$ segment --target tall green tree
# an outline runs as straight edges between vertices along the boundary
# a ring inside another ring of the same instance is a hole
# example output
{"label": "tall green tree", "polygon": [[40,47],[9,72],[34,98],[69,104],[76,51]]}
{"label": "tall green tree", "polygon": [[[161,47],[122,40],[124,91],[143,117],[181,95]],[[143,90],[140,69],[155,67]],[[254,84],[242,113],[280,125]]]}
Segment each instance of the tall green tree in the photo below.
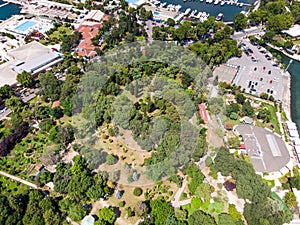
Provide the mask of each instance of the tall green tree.
{"label": "tall green tree", "polygon": [[59,99],[61,88],[59,80],[56,78],[52,72],[49,71],[44,74],[40,74],[39,77],[41,87],[41,91],[44,99],[49,99],[53,101]]}
{"label": "tall green tree", "polygon": [[169,215],[173,214],[172,208],[169,205],[166,201],[159,199],[155,199],[157,200],[153,200],[150,202],[151,210],[151,216],[154,220],[156,225],[164,224],[167,219]]}
{"label": "tall green tree", "polygon": [[235,30],[238,31],[245,29],[247,25],[247,18],[244,14],[240,13],[236,15],[235,16],[233,22]]}
{"label": "tall green tree", "polygon": [[25,71],[21,72],[23,73],[18,74],[16,80],[17,78],[17,80],[22,86],[27,87],[32,87],[34,84],[35,83],[34,80],[33,76],[29,73]]}
{"label": "tall green tree", "polygon": [[106,207],[102,208],[99,212],[99,216],[100,220],[102,220],[109,223],[110,224],[114,224],[114,223],[116,219],[116,215],[113,208],[111,207]]}

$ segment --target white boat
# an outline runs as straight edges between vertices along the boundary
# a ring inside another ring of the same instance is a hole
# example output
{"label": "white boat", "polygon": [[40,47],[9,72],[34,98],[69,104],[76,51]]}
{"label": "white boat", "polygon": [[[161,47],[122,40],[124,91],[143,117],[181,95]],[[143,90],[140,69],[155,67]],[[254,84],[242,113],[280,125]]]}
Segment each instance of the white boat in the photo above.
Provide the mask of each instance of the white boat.
{"label": "white boat", "polygon": [[191,8],[190,8],[186,9],[186,11],[184,13],[184,15],[186,15],[190,13],[191,12]]}
{"label": "white boat", "polygon": [[215,0],[214,3],[215,5],[219,4],[219,0]]}
{"label": "white boat", "polygon": [[221,13],[219,13],[216,18],[216,21],[221,21],[222,20],[224,15]]}
{"label": "white boat", "polygon": [[194,16],[197,12],[197,10],[193,10],[190,16],[193,17],[194,17]]}
{"label": "white boat", "polygon": [[195,16],[198,20],[202,15],[202,12],[198,12],[199,13]]}
{"label": "white boat", "polygon": [[175,10],[178,11],[182,8],[182,6],[178,4],[178,5],[175,6]]}
{"label": "white boat", "polygon": [[223,6],[225,3],[225,1],[221,1],[220,5]]}

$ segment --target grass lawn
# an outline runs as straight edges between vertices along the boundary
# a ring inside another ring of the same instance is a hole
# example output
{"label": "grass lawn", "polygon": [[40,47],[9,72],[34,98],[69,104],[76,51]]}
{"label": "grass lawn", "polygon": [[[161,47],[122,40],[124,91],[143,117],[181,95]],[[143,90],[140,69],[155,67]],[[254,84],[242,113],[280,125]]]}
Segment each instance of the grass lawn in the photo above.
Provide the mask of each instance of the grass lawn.
{"label": "grass lawn", "polygon": [[263,179],[267,184],[270,188],[271,188],[275,187],[275,181],[273,180],[269,180]]}
{"label": "grass lawn", "polygon": [[276,35],[273,37],[273,41],[274,40],[280,43],[281,44],[283,44],[287,41],[280,35]]}
{"label": "grass lawn", "polygon": [[67,35],[70,35],[72,33],[72,29],[64,26],[59,27],[55,32],[53,32],[50,36],[51,40],[58,40],[58,41],[62,40],[63,37]]}
{"label": "grass lawn", "polygon": [[143,36],[136,36],[136,40],[139,41],[144,41],[145,39],[145,37]]}
{"label": "grass lawn", "polygon": [[284,211],[289,211],[289,210],[285,202],[274,192],[271,193],[272,198],[278,200],[279,204],[280,202]]}
{"label": "grass lawn", "polygon": [[237,120],[233,120],[229,118],[227,118],[225,122],[229,122],[233,124],[234,125],[241,124],[241,121],[239,120],[240,118]]}
{"label": "grass lawn", "polygon": [[295,44],[300,44],[300,40],[296,40],[292,42]]}
{"label": "grass lawn", "polygon": [[266,127],[272,130],[273,130],[271,126],[272,123],[274,125],[274,129],[277,134],[281,135],[280,128],[278,120],[276,113],[276,111],[275,107],[271,105],[266,103],[262,103],[262,107],[266,107],[270,111],[271,117],[270,115],[271,120],[270,118],[270,123],[266,124],[257,123],[258,126]]}
{"label": "grass lawn", "polygon": [[29,189],[29,187],[18,182],[12,180],[8,178],[1,175],[0,176],[0,187],[1,193],[7,193],[22,194],[26,193]]}

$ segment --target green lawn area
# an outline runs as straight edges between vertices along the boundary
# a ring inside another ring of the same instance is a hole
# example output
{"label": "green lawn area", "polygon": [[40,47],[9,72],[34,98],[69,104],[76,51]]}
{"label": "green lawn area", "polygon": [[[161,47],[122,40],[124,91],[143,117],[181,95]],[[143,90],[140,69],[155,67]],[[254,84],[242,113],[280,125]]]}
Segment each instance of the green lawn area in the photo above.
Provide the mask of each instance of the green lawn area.
{"label": "green lawn area", "polygon": [[278,200],[279,204],[280,202],[284,211],[289,211],[289,210],[285,202],[274,192],[271,193],[272,198]]}
{"label": "green lawn area", "polygon": [[56,41],[59,42],[64,36],[69,35],[72,33],[72,29],[68,27],[62,26],[60,27],[54,32],[50,35],[50,37],[52,41]]}
{"label": "green lawn area", "polygon": [[145,37],[143,36],[136,36],[136,40],[139,41],[144,41],[145,39]]}
{"label": "green lawn area", "polygon": [[233,120],[229,118],[227,118],[225,122],[229,122],[233,124],[234,125],[241,124],[241,121],[239,120],[240,118],[237,120]]}
{"label": "green lawn area", "polygon": [[295,44],[300,44],[300,40],[296,40],[292,42]]}
{"label": "green lawn area", "polygon": [[275,186],[275,181],[273,180],[269,180],[263,179],[268,185],[271,189],[272,188]]}
{"label": "green lawn area", "polygon": [[272,39],[278,42],[283,45],[286,41],[281,35],[277,35]]}
{"label": "green lawn area", "polygon": [[1,193],[7,193],[22,194],[26,193],[29,189],[29,187],[18,182],[12,180],[8,178],[1,175],[0,176],[0,189]]}
{"label": "green lawn area", "polygon": [[258,126],[266,127],[272,130],[273,130],[271,126],[272,123],[274,125],[274,129],[277,134],[281,135],[279,123],[277,118],[276,111],[275,107],[271,105],[266,103],[262,103],[262,107],[265,107],[269,109],[267,110],[269,110],[271,114],[270,118],[270,123],[266,124],[263,124],[257,123]]}
{"label": "green lawn area", "polygon": [[19,143],[15,147],[6,157],[2,157],[0,161],[0,169],[7,172],[11,174],[15,174],[20,177],[28,179],[28,175],[32,174],[31,168],[29,170],[31,164],[35,164],[40,163],[40,156],[49,146],[54,144],[48,139],[48,135],[41,132],[36,132],[38,133],[29,135]]}

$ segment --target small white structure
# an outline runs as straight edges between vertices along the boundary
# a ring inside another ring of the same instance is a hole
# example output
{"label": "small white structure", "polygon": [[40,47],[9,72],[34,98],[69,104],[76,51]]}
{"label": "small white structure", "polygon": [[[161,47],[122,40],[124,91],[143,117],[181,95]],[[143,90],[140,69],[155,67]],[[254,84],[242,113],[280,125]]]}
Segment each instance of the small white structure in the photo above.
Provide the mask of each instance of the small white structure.
{"label": "small white structure", "polygon": [[95,219],[92,215],[87,215],[87,217],[86,215],[82,221],[81,220],[81,225],[94,225]]}
{"label": "small white structure", "polygon": [[286,123],[288,131],[289,130],[297,130],[297,127],[295,123],[291,121],[287,121]]}
{"label": "small white structure", "polygon": [[298,24],[293,25],[290,29],[287,30],[283,30],[282,33],[286,33],[287,34],[293,38],[295,39],[300,38],[300,25]]}
{"label": "small white structure", "polygon": [[91,10],[85,17],[86,20],[96,22],[101,22],[105,14],[99,10]]}
{"label": "small white structure", "polygon": [[295,138],[297,139],[294,139],[294,145],[296,146],[300,146],[300,139],[299,138]]}
{"label": "small white structure", "polygon": [[297,130],[289,130],[289,134],[291,138],[299,138],[299,135]]}

